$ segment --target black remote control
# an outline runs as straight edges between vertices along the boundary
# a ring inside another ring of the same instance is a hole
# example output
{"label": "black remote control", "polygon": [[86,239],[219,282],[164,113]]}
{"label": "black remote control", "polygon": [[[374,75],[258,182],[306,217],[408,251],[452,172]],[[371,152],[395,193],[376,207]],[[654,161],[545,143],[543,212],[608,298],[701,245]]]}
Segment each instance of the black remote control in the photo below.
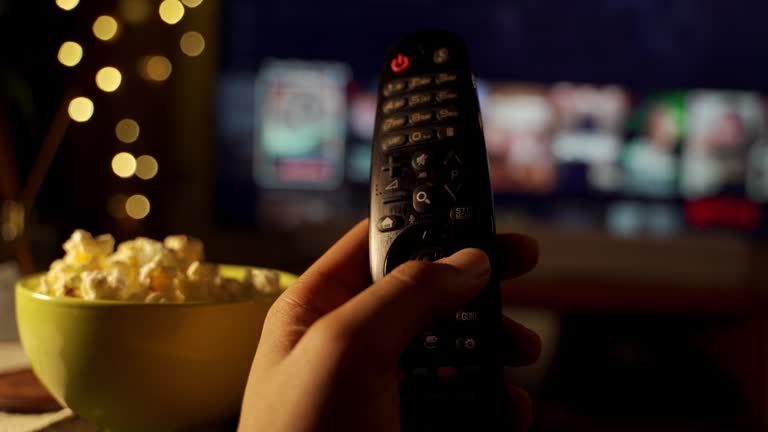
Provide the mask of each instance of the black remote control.
{"label": "black remote control", "polygon": [[[467,247],[481,248],[490,256],[493,270],[495,232],[492,193],[476,85],[470,66],[467,47],[457,34],[441,30],[425,30],[408,35],[390,47],[380,76],[379,93],[372,154],[370,220],[370,262],[373,281],[378,280],[407,260],[433,261]],[[495,423],[501,397],[503,369],[497,346],[501,317],[498,280],[492,270],[491,281],[482,293],[448,320],[436,323],[416,339],[402,357],[402,366],[406,374],[401,386],[401,413],[404,430],[442,430],[468,427],[472,430],[490,430],[487,426]],[[437,419],[445,423],[438,427]]]}

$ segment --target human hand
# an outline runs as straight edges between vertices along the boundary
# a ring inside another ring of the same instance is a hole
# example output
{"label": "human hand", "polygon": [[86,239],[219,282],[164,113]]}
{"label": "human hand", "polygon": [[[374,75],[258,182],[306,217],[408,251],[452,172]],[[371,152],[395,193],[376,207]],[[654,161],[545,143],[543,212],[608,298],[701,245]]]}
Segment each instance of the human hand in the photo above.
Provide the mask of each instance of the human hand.
{"label": "human hand", "polygon": [[[307,270],[298,281],[278,298],[267,315],[244,395],[239,431],[295,432],[300,431],[400,431],[398,364],[400,355],[414,337],[436,319],[447,316],[469,301],[486,285],[490,272],[488,257],[478,249],[465,249],[434,263],[412,261],[405,263],[371,286],[368,259],[368,221],[364,220],[354,227]],[[535,241],[522,235],[507,234],[497,236],[499,278],[504,280],[526,273],[536,265],[538,253]],[[505,318],[503,348],[505,363],[511,367],[534,363],[540,354],[541,343],[537,335],[520,324]],[[507,391],[510,417],[516,423],[508,429],[524,430],[530,422],[530,401],[523,389],[511,388]]]}

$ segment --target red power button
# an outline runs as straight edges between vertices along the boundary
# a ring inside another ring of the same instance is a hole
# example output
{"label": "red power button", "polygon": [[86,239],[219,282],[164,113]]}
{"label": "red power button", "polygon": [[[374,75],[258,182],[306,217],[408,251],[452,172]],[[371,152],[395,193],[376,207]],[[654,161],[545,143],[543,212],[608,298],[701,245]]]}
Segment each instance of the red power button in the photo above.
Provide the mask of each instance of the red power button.
{"label": "red power button", "polygon": [[391,67],[392,71],[396,73],[400,73],[404,71],[409,67],[410,61],[408,57],[402,54],[398,54],[391,62]]}

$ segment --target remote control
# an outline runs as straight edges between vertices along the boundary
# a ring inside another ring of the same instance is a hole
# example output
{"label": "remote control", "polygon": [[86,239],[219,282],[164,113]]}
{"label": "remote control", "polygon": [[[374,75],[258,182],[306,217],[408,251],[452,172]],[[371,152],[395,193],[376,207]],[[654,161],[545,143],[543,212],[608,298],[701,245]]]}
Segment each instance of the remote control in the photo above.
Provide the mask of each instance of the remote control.
{"label": "remote control", "polygon": [[[495,228],[491,185],[476,84],[469,63],[468,50],[459,35],[441,30],[426,30],[407,35],[389,49],[380,77],[372,156],[370,202],[370,263],[373,281],[378,280],[407,260],[435,261],[468,246],[483,249],[490,257],[493,269]],[[438,429],[434,421],[439,419],[450,427],[476,427],[481,422],[492,422],[501,396],[503,367],[496,344],[501,318],[498,281],[493,270],[491,280],[482,293],[449,319],[435,323],[415,340],[402,356],[401,365],[406,375],[401,385],[401,414],[404,430]]]}

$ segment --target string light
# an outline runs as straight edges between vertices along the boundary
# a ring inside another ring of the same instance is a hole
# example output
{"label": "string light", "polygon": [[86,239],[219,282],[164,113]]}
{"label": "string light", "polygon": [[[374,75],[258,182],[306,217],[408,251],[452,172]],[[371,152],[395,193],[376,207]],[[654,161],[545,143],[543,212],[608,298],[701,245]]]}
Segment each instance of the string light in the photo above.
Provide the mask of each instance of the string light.
{"label": "string light", "polygon": [[67,41],[62,44],[58,52],[57,57],[60,63],[66,66],[71,67],[75,66],[81,61],[83,53],[83,49],[77,42]]}
{"label": "string light", "polygon": [[78,122],[86,122],[91,118],[94,112],[94,104],[88,97],[74,97],[68,106],[68,113],[71,119]]}
{"label": "string light", "polygon": [[66,11],[68,11],[73,9],[78,5],[79,1],[80,0],[56,0],[56,5],[60,8]]}
{"label": "string light", "polygon": [[164,0],[160,5],[158,9],[159,14],[162,20],[168,24],[172,25],[178,23],[182,18],[184,14],[184,7],[180,1],[176,0]]}
{"label": "string light", "polygon": [[117,154],[113,157],[111,165],[114,173],[118,176],[122,178],[128,178],[134,175],[136,171],[137,162],[135,158],[130,153],[122,152]]}
{"label": "string light", "polygon": [[113,67],[109,66],[101,69],[97,72],[95,79],[98,88],[106,92],[113,92],[120,86],[122,78],[120,71]]}
{"label": "string light", "polygon": [[147,79],[158,81],[163,81],[167,80],[171,73],[172,69],[171,63],[165,56],[153,56],[145,60],[143,71]]}
{"label": "string light", "polygon": [[124,143],[131,143],[137,140],[140,132],[140,128],[138,124],[135,120],[128,118],[119,121],[115,128],[115,134],[118,139],[119,140]]}
{"label": "string light", "polygon": [[144,180],[148,180],[154,178],[158,171],[158,164],[155,158],[149,155],[143,155],[138,157],[136,161],[136,176]]}
{"label": "string light", "polygon": [[95,36],[100,40],[107,41],[113,38],[117,34],[118,28],[118,24],[116,20],[112,17],[107,15],[102,15],[97,18],[94,22],[92,29]]}
{"label": "string light", "polygon": [[135,194],[137,195],[133,195],[126,200],[125,207],[126,212],[131,218],[136,219],[143,219],[149,214],[150,210],[150,203],[148,199],[144,196],[140,194]]}
{"label": "string light", "polygon": [[199,56],[203,51],[205,47],[205,42],[204,37],[199,33],[194,31],[190,31],[183,34],[180,40],[180,47],[183,53],[191,57]]}
{"label": "string light", "polygon": [[186,7],[194,8],[198,6],[202,3],[203,0],[182,0],[182,1]]}

